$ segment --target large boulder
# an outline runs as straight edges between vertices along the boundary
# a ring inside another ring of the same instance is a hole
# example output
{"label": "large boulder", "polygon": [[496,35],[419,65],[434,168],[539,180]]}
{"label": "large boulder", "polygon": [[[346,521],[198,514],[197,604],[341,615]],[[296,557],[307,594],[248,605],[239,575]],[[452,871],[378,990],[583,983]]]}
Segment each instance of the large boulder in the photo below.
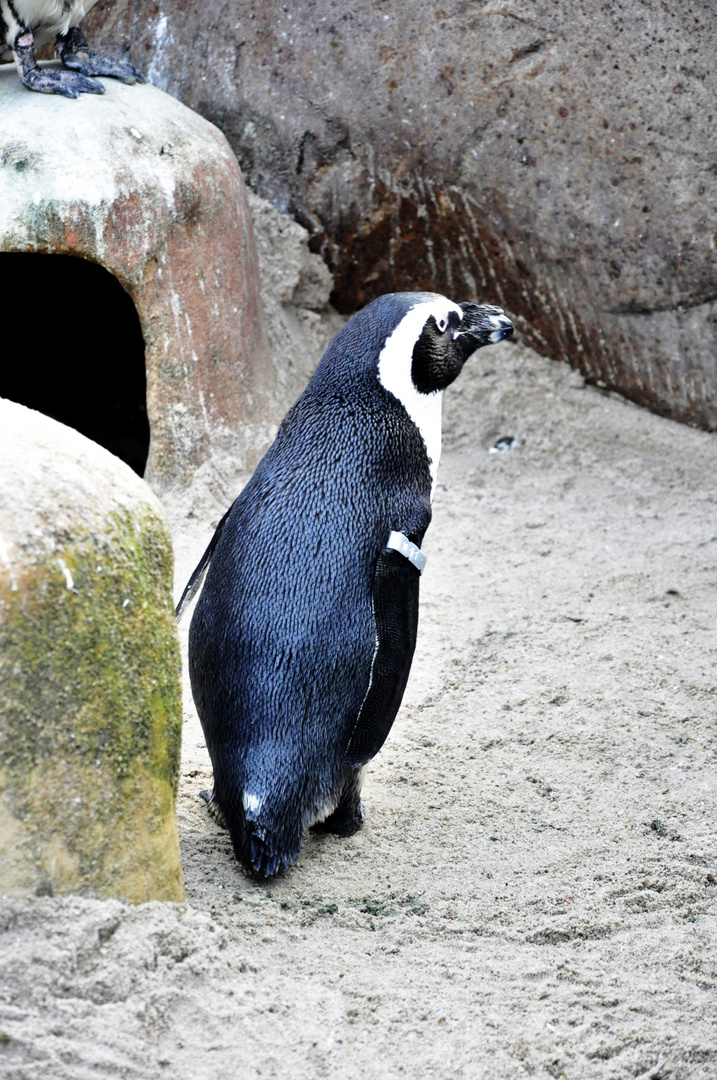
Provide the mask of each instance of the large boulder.
{"label": "large boulder", "polygon": [[[147,411],[152,436],[145,478],[164,498],[185,490],[202,466],[217,457],[230,458],[238,471],[252,468],[272,436],[281,413],[273,395],[274,377],[262,321],[256,252],[244,185],[236,159],[220,130],[151,84],[127,86],[107,78],[103,97],[87,94],[75,100],[29,92],[22,86],[12,65],[0,69],[0,251],[75,255],[99,264],[115,276],[136,304],[145,344]],[[82,340],[82,295],[60,331],[73,334],[77,347],[101,351],[101,342]]]}
{"label": "large boulder", "polygon": [[183,900],[184,890],[175,813],[181,738],[180,656],[171,600],[172,552],[167,520],[155,496],[129,467],[75,431],[22,406],[0,399],[0,836],[0,891],[13,895],[75,892],[140,902],[152,899]]}
{"label": "large boulder", "polygon": [[224,130],[252,187],[312,229],[313,243],[336,273],[335,304],[347,312],[387,289],[427,287],[501,303],[510,311],[528,342],[547,355],[570,361],[589,377],[673,417],[717,428],[717,153],[714,135],[714,102],[717,95],[717,24],[704,0],[669,5],[625,0],[594,6],[563,0],[527,0],[526,4],[413,1],[399,6],[358,0],[347,8],[328,0],[227,6],[222,0],[168,7],[145,0],[101,0],[85,22],[93,39],[114,50],[127,50],[149,78],[212,120]]}

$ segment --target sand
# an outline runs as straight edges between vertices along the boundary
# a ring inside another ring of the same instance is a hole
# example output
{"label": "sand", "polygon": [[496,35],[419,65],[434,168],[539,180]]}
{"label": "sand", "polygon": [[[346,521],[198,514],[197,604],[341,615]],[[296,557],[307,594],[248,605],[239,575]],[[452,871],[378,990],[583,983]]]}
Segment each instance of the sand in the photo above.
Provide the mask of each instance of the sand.
{"label": "sand", "polygon": [[[351,839],[310,836],[296,868],[265,885],[247,880],[233,859],[228,838],[209,818],[198,795],[212,775],[197,718],[187,695],[179,815],[188,904],[130,906],[73,897],[4,901],[0,908],[0,1072],[8,1080],[315,1078],[618,1078],[710,1080],[717,1075],[715,734],[717,651],[717,437],[657,417],[583,383],[570,369],[509,343],[479,353],[446,397],[445,442],[423,579],[419,643],[404,704],[387,743],[367,772],[364,829]],[[209,520],[178,524],[179,578],[210,535]],[[501,435],[517,440],[510,451],[488,452]]]}

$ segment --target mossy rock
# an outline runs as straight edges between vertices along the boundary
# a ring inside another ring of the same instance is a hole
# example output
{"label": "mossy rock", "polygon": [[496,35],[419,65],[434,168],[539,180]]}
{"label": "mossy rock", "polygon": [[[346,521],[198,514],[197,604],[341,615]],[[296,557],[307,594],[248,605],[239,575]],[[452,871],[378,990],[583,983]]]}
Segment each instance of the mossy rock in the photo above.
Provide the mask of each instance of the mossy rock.
{"label": "mossy rock", "polygon": [[21,406],[0,400],[0,735],[0,891],[15,895],[73,892],[135,901],[184,899],[175,810],[181,743],[181,695],[180,658],[171,600],[172,552],[168,524],[155,495],[125,464],[74,431]]}

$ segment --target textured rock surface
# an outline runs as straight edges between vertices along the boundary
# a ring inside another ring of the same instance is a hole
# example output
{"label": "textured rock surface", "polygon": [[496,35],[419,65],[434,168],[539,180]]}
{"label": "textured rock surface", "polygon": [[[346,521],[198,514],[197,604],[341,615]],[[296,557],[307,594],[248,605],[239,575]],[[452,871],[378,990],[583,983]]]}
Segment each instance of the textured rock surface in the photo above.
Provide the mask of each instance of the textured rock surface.
{"label": "textured rock surface", "polygon": [[173,7],[144,0],[101,0],[85,22],[94,39],[115,50],[127,49],[152,80],[214,121],[227,134],[250,185],[313,228],[314,242],[337,272],[336,304],[347,311],[385,290],[428,286],[504,303],[528,340],[545,355],[568,360],[588,376],[668,415],[717,428],[717,144],[714,140],[717,30],[713,3],[701,0],[673,4],[618,0],[585,6],[562,0],[415,1],[400,5],[359,0],[346,9],[329,0],[231,5],[222,0]]}
{"label": "textured rock surface", "polygon": [[152,86],[126,86],[108,78],[105,96],[84,95],[76,101],[27,92],[9,67],[0,72],[0,250],[74,254],[102,264],[117,277],[137,305],[146,347],[147,404],[152,444],[145,478],[163,495],[186,485],[199,467],[217,454],[232,455],[238,466],[252,467],[278,417],[272,393],[273,373],[262,325],[255,246],[243,183],[236,161],[223,135],[204,119]]}
{"label": "textured rock surface", "polygon": [[[327,345],[346,320],[328,302],[334,279],[320,257],[309,251],[309,232],[287,215],[279,212],[271,202],[247,191],[258,255],[260,287],[265,329],[273,365],[271,406],[276,408],[275,416],[282,417],[304,389]],[[215,527],[250,475],[251,455],[238,455],[230,442],[225,451],[216,451],[195,471],[190,484],[163,495],[163,503],[172,523],[176,560],[176,594],[177,600],[200,554],[188,539],[200,528],[207,544]],[[260,428],[253,449],[258,455],[265,447],[264,430],[274,435],[276,424]]]}
{"label": "textured rock surface", "polygon": [[288,216],[277,211],[272,202],[247,191],[257,247],[264,323],[275,371],[276,396],[284,414],[304,390],[330,340],[346,321],[329,303],[333,285],[333,277],[323,260],[309,250],[309,232]]}
{"label": "textured rock surface", "polygon": [[172,552],[167,521],[153,493],[126,465],[76,432],[22,406],[0,399],[0,812],[0,890],[11,895],[76,892],[141,902],[151,899],[182,900],[184,893],[175,814],[181,735],[180,657],[171,601]]}

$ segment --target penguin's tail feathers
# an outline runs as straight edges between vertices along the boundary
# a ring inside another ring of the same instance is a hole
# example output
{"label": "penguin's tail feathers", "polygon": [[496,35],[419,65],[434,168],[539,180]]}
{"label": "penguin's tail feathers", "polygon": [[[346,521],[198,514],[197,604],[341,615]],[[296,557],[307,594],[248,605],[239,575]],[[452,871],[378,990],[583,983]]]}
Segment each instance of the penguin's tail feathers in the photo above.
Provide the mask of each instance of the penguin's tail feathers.
{"label": "penguin's tail feathers", "polygon": [[241,845],[235,845],[235,852],[242,865],[251,873],[264,878],[272,877],[282,870],[287,869],[295,863],[299,853],[299,844],[293,849],[288,849],[280,836],[264,827],[257,822],[247,820]]}
{"label": "penguin's tail feathers", "polygon": [[176,621],[179,622],[185,609],[191,602],[201,587],[205,575],[217,544],[232,508],[231,506],[220,521],[212,537],[197,566],[191,575],[177,606],[175,612]]}
{"label": "penguin's tail feathers", "polygon": [[295,830],[295,835],[289,835],[290,830],[285,827],[276,828],[269,825],[258,807],[252,808],[245,805],[245,800],[232,794],[221,799],[215,789],[200,792],[201,798],[206,802],[208,811],[220,827],[229,830],[236,858],[250,875],[268,878],[293,865],[298,858],[301,840],[301,830]]}
{"label": "penguin's tail feathers", "polygon": [[200,792],[200,796],[207,805],[207,810],[219,826],[229,831],[235,856],[247,873],[255,877],[269,878],[292,866],[298,858],[302,836],[302,828],[296,816],[290,813],[267,814],[255,796],[249,796],[230,785],[229,790],[225,789],[222,796],[214,789]]}
{"label": "penguin's tail feathers", "polygon": [[294,838],[287,835],[287,829],[273,828],[255,812],[241,808],[224,806],[224,817],[231,836],[236,858],[250,875],[265,878],[269,878],[293,865],[297,860],[300,849],[301,835],[300,830]]}

